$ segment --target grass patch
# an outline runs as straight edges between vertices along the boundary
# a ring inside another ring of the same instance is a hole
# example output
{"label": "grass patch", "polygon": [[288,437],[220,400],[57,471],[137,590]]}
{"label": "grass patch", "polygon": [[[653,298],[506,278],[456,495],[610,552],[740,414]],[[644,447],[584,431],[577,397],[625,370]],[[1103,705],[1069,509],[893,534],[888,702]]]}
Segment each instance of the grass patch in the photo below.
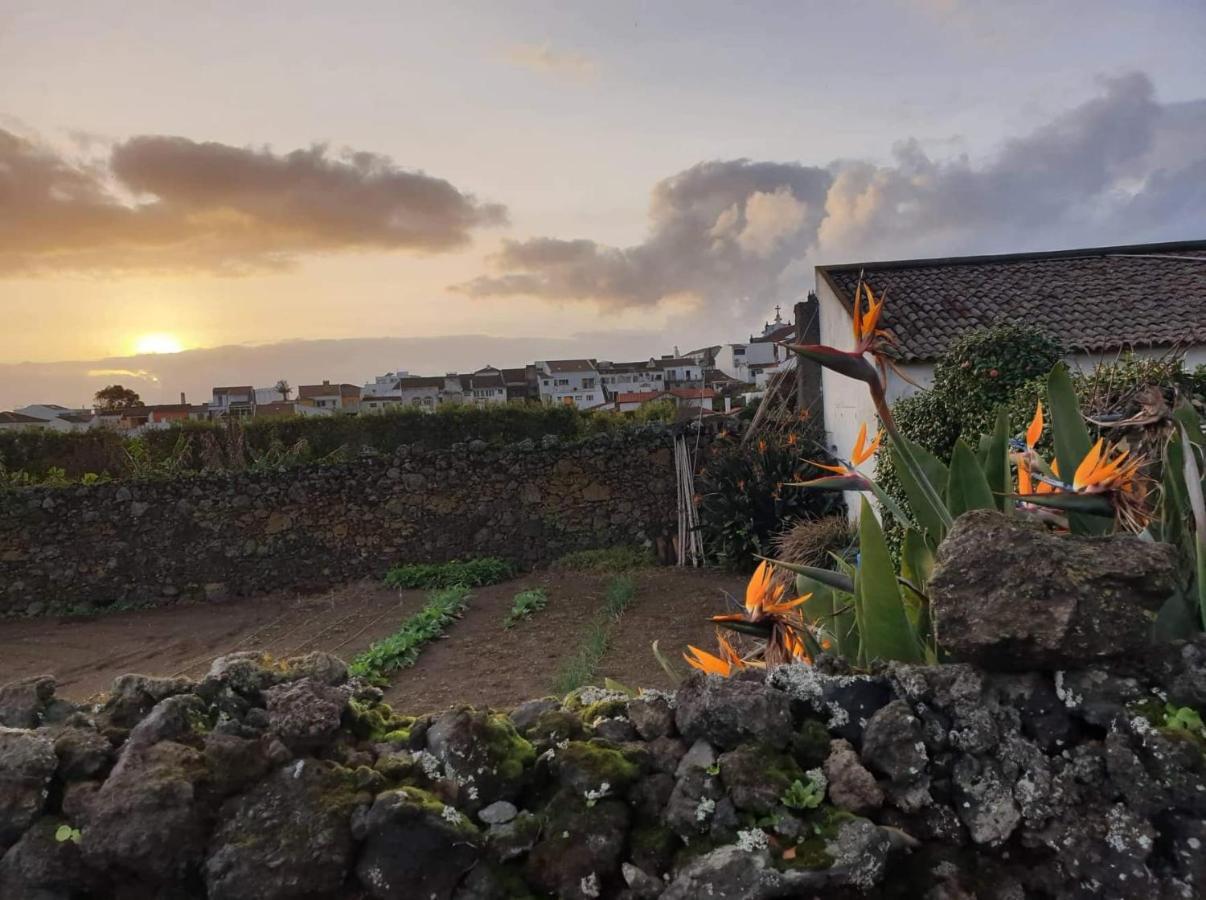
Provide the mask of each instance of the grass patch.
{"label": "grass patch", "polygon": [[395,566],[388,571],[384,579],[386,584],[398,588],[416,588],[437,589],[455,586],[476,587],[497,583],[513,577],[516,573],[516,566],[508,560],[491,557],[436,563],[403,564]]}
{"label": "grass patch", "polygon": [[626,546],[578,551],[562,556],[552,564],[551,568],[555,570],[594,573],[617,573],[654,565],[655,560],[651,551],[645,548]]}
{"label": "grass patch", "polygon": [[631,576],[618,575],[609,582],[603,607],[590,622],[587,629],[573,655],[562,664],[555,678],[553,690],[557,695],[564,695],[584,685],[592,683],[596,676],[599,664],[609,648],[614,628],[619,619],[635,598],[636,586]]}
{"label": "grass patch", "polygon": [[467,605],[470,593],[468,588],[462,584],[430,591],[426,604],[420,611],[409,617],[395,633],[373,644],[366,650],[356,656],[349,666],[350,674],[365,678],[375,683],[383,683],[391,672],[414,665],[424,644],[440,635],[457,618]]}
{"label": "grass patch", "polygon": [[514,596],[512,608],[504,620],[504,628],[509,629],[522,620],[527,620],[536,612],[543,610],[547,605],[548,600],[546,592],[542,589],[538,588],[521,591]]}

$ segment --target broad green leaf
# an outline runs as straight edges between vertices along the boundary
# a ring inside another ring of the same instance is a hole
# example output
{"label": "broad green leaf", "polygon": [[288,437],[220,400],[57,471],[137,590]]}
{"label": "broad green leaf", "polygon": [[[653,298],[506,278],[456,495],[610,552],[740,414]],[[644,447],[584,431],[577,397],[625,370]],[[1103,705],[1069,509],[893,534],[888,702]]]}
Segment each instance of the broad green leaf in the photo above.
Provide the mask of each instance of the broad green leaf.
{"label": "broad green leaf", "polygon": [[827,569],[782,561],[759,556],[755,556],[756,559],[764,560],[772,565],[809,578],[847,593],[853,592],[853,579],[844,573]]}
{"label": "broad green leaf", "polygon": [[810,626],[820,629],[833,640],[831,651],[853,662],[858,657],[858,642],[854,615],[852,594],[836,590],[828,584],[817,581],[805,575],[799,575],[795,581],[798,595],[813,595],[801,607],[805,620]]}
{"label": "broad green leaf", "polygon": [[989,487],[995,498],[997,508],[1008,513],[1013,507],[1013,503],[1006,496],[1012,489],[1012,477],[1009,456],[1010,427],[1007,409],[1003,406],[997,409],[994,431],[987,439],[984,457],[980,463]]}
{"label": "broad green leaf", "polygon": [[917,638],[925,653],[927,662],[937,662],[933,646],[932,629],[928,599],[928,587],[934,563],[934,555],[923,534],[913,528],[906,531],[901,551],[901,578],[909,584],[903,585],[902,595],[905,600],[907,613],[913,625]]}
{"label": "broad green leaf", "polygon": [[1152,638],[1157,641],[1166,641],[1183,639],[1196,633],[1200,627],[1198,623],[1199,615],[1196,594],[1191,598],[1185,591],[1178,589],[1161,607],[1152,626]]}
{"label": "broad green leaf", "polygon": [[952,517],[956,517],[970,510],[996,508],[996,500],[975,455],[961,438],[956,441],[952,455],[947,492],[947,504]]}
{"label": "broad green leaf", "polygon": [[1206,438],[1203,434],[1201,418],[1192,404],[1188,399],[1182,399],[1173,413],[1174,420],[1184,427],[1190,441],[1200,446],[1206,446]]}
{"label": "broad green leaf", "polygon": [[1114,514],[1113,507],[1105,496],[1098,494],[1079,494],[1063,492],[1023,495],[1013,494],[1007,495],[1012,500],[1022,499],[1033,505],[1062,510],[1075,515],[1112,519]]}
{"label": "broad green leaf", "polygon": [[1193,547],[1185,526],[1189,508],[1189,502],[1185,490],[1183,441],[1169,440],[1165,445],[1162,477],[1161,516],[1158,522],[1153,522],[1153,528],[1158,530],[1158,539],[1182,549],[1188,555],[1192,555]]}
{"label": "broad green leaf", "polygon": [[1179,428],[1184,459],[1183,466],[1186,494],[1194,525],[1194,543],[1196,582],[1201,627],[1206,630],[1206,496],[1204,492],[1201,472],[1198,466],[1196,451],[1183,425]]}
{"label": "broad green leaf", "polygon": [[[1048,377],[1048,402],[1055,453],[1062,479],[1070,483],[1078,466],[1091,449],[1093,442],[1081,413],[1073,382],[1065,364],[1060,362],[1052,369]],[[1069,518],[1069,528],[1076,534],[1105,534],[1112,528],[1112,521],[1107,521],[1101,516],[1070,513]]]}
{"label": "broad green leaf", "polygon": [[856,612],[862,644],[862,656],[869,661],[877,659],[908,661],[921,661],[922,654],[907,616],[897,580],[896,572],[883,535],[882,529],[867,500],[863,497],[859,517],[860,561],[856,578]]}
{"label": "broad green leaf", "polygon": [[943,491],[948,480],[948,468],[946,464],[924,447],[912,441],[907,441],[908,447],[914,458],[918,463],[926,477],[939,493]]}
{"label": "broad green leaf", "polygon": [[881,508],[892,515],[899,522],[902,527],[915,527],[913,522],[890,495],[876,482],[872,480],[868,480],[866,485],[875,496]]}
{"label": "broad green leaf", "polygon": [[936,544],[945,537],[946,525],[939,511],[934,506],[927,493],[922,490],[913,470],[904,459],[897,447],[893,446],[890,450],[896,473],[918,523],[931,536]]}

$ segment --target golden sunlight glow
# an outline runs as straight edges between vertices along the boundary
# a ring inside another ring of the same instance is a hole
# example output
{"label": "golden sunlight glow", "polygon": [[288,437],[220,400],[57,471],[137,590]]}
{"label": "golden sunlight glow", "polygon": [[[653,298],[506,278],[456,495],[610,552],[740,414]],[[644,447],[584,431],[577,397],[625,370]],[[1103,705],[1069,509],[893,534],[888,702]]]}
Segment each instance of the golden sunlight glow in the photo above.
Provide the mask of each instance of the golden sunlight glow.
{"label": "golden sunlight glow", "polygon": [[183,343],[174,335],[167,333],[151,333],[138,336],[134,343],[134,353],[139,354],[156,354],[177,353],[184,349]]}

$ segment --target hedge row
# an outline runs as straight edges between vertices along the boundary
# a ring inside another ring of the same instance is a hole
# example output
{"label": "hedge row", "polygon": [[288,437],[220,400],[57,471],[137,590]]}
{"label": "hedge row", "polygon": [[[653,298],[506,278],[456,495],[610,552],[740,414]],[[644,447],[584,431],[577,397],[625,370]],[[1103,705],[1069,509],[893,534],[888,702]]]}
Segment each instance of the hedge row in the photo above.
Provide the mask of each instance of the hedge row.
{"label": "hedge row", "polygon": [[275,417],[234,422],[187,422],[133,437],[107,430],[67,433],[36,430],[0,433],[0,463],[8,473],[24,473],[36,481],[57,474],[75,481],[89,473],[118,478],[138,469],[165,468],[191,470],[220,467],[242,468],[266,457],[290,457],[296,462],[319,460],[337,454],[390,453],[403,444],[432,450],[475,439],[501,445],[550,435],[569,440],[627,427],[633,419],[619,414],[581,411],[573,407],[516,404],[496,407],[447,406],[430,413],[409,409],[359,416],[303,416]]}

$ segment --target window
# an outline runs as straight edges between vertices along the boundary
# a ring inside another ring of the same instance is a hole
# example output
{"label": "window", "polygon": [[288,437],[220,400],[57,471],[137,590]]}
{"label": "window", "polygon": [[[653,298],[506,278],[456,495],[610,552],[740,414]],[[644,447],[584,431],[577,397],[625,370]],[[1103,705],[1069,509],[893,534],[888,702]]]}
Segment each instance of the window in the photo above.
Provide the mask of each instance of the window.
{"label": "window", "polygon": [[557,386],[569,386],[569,379],[556,379],[554,383]]}
{"label": "window", "polygon": [[584,378],[582,382],[583,389],[593,389],[596,384],[596,379],[592,378]]}

